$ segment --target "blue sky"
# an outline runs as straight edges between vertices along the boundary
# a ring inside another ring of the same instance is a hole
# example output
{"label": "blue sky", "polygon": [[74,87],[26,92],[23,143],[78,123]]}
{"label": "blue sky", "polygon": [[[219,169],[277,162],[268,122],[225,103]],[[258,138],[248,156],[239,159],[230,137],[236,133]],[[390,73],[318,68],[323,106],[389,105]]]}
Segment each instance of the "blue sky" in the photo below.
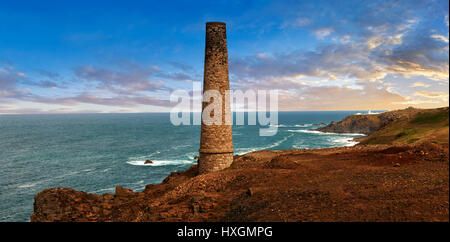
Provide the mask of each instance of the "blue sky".
{"label": "blue sky", "polygon": [[231,85],[233,89],[278,89],[280,94],[280,110],[337,110],[392,109],[414,106],[424,108],[448,106],[449,61],[448,2],[443,0],[427,1],[165,1],[30,1],[3,1],[0,10],[0,113],[68,113],[91,112],[144,112],[169,111],[172,104],[168,102],[169,94],[176,89],[191,90],[193,81],[202,81],[205,23],[209,21],[225,21],[227,28]]}

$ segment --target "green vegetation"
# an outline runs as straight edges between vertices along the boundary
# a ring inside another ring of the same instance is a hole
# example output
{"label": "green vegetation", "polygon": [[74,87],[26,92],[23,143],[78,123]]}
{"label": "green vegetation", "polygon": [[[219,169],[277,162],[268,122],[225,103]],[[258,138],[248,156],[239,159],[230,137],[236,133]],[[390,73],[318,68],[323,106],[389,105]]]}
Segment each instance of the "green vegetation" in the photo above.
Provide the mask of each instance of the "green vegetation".
{"label": "green vegetation", "polygon": [[403,131],[402,131],[395,136],[398,138],[399,138],[407,136],[411,136],[417,133],[418,131],[418,129],[416,128],[404,128]]}
{"label": "green vegetation", "polygon": [[448,123],[449,115],[449,111],[448,109],[446,110],[439,111],[435,113],[434,112],[430,113],[421,113],[416,116],[411,122],[411,123],[416,124],[433,124],[442,122],[447,120],[447,125]]}
{"label": "green vegetation", "polygon": [[403,118],[395,121],[378,130],[367,137],[361,139],[361,144],[409,144],[426,141],[441,143],[448,143],[449,123],[449,108],[441,108],[437,109],[422,110],[417,113],[412,115],[411,119]]}

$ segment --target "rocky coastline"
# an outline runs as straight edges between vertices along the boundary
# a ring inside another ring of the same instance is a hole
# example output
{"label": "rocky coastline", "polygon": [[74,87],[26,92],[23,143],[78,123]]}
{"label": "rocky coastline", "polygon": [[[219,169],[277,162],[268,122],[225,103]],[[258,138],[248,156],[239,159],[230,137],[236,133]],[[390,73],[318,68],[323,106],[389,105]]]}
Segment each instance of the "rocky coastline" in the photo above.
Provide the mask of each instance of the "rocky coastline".
{"label": "rocky coastline", "polygon": [[[431,110],[408,109],[370,115],[349,116],[343,120],[318,129],[323,132],[366,133],[365,141],[353,147],[347,147],[305,150],[262,150],[235,157],[231,167],[221,171],[199,175],[195,164],[189,170],[171,173],[161,184],[148,184],[143,192],[137,192],[118,186],[114,194],[91,194],[69,188],[51,188],[40,192],[35,196],[34,211],[31,217],[31,222],[66,221],[132,221],[136,222],[197,221],[381,221],[449,221],[449,157],[448,134],[448,108]],[[413,125],[424,129],[409,135],[389,134],[385,132],[402,132],[399,125],[403,128]],[[393,140],[383,138],[393,136]]]}
{"label": "rocky coastline", "polygon": [[316,130],[323,132],[334,133],[358,133],[362,134],[369,135],[381,128],[399,119],[412,117],[415,114],[421,109],[409,108],[401,110],[391,111],[375,114],[359,114],[351,115],[338,122],[334,121],[328,125],[324,127],[317,128]]}

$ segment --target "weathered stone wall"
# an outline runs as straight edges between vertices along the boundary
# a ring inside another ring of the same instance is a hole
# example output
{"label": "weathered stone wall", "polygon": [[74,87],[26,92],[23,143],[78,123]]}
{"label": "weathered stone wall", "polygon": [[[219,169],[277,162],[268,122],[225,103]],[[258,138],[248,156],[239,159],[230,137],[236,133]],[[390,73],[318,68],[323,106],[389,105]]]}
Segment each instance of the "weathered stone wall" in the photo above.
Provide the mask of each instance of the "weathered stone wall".
{"label": "weathered stone wall", "polygon": [[[229,88],[228,58],[227,53],[226,24],[218,22],[207,22],[206,27],[205,62],[203,92],[207,90],[218,90],[222,96],[222,125],[207,125],[202,122],[199,166],[199,173],[201,174],[224,169],[230,166],[233,161],[232,126],[225,121],[227,117],[226,112],[231,113],[229,104],[226,103],[225,93]],[[204,100],[203,105],[203,109],[210,104],[214,100]]]}
{"label": "weathered stone wall", "polygon": [[214,171],[217,171],[222,170],[229,167],[231,164],[233,160],[233,153],[202,153],[201,155],[201,159],[199,163],[200,164],[199,169],[199,173],[202,174]]}

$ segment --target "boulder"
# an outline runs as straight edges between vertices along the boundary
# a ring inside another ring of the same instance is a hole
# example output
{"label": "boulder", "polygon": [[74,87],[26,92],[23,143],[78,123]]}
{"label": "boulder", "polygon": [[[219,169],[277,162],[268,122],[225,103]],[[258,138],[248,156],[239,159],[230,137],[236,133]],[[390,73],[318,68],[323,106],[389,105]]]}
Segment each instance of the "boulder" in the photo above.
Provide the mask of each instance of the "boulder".
{"label": "boulder", "polygon": [[126,197],[133,196],[135,195],[133,191],[134,190],[124,188],[121,186],[117,186],[115,191],[115,195],[118,197]]}

